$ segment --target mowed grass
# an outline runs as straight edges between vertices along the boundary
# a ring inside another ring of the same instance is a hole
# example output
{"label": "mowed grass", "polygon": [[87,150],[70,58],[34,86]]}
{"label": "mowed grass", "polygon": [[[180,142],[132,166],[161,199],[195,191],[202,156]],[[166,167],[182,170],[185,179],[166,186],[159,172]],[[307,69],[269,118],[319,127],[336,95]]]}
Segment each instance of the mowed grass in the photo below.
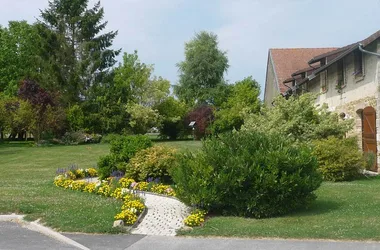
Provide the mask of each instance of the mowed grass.
{"label": "mowed grass", "polygon": [[[117,232],[112,227],[113,218],[120,208],[121,203],[113,199],[75,191],[66,190],[54,186],[52,182],[57,168],[66,168],[71,164],[75,163],[84,168],[95,166],[99,156],[109,153],[109,144],[74,146],[33,147],[20,143],[10,144],[0,144],[0,214],[18,213],[27,215],[28,220],[40,219],[45,224],[60,231],[73,232],[100,233],[112,233]],[[271,219],[253,219],[233,217],[212,217],[207,220],[204,226],[182,234],[193,236],[260,237],[299,238],[337,239],[366,240],[380,240],[380,177],[344,183],[324,183],[317,192],[318,198],[309,209],[285,216]],[[157,142],[157,144],[173,147],[181,150],[191,150],[195,151],[200,148],[201,143],[197,141],[172,141],[168,142]]]}
{"label": "mowed grass", "polygon": [[369,179],[342,183],[335,183],[325,182],[317,191],[318,198],[310,208],[306,210],[297,212],[293,214],[281,217],[268,219],[255,219],[232,217],[212,217],[208,219],[203,227],[196,228],[189,232],[182,232],[182,234],[190,236],[215,236],[238,237],[267,237],[290,238],[305,238],[349,240],[380,240],[380,178],[373,178]]}
{"label": "mowed grass", "polygon": [[159,141],[154,144],[159,145],[166,146],[178,149],[178,151],[182,152],[189,151],[195,152],[200,149],[202,145],[201,141],[187,140],[182,140],[184,141],[179,140],[177,141]]}
{"label": "mowed grass", "polygon": [[27,215],[26,219],[31,220],[41,219],[42,222],[61,231],[82,232],[92,233],[96,232],[103,233],[110,233],[115,231],[112,227],[113,216],[117,213],[121,206],[120,202],[113,199],[90,194],[62,189],[54,186],[53,181],[55,174],[56,168],[67,168],[71,164],[76,163],[79,167],[86,168],[94,166],[99,156],[109,153],[109,145],[72,146],[38,147],[31,147],[24,144],[17,143],[15,144],[4,144],[0,145],[0,173],[1,177],[0,194],[0,214],[15,213]]}
{"label": "mowed grass", "polygon": [[[111,198],[105,198],[97,195],[62,189],[54,186],[53,181],[57,168],[67,168],[72,164],[76,164],[81,168],[87,168],[95,166],[99,157],[109,153],[109,144],[100,144],[72,146],[34,147],[29,143],[8,143],[0,145],[0,214],[7,214],[11,213],[26,214],[26,219],[31,220],[41,219],[46,225],[61,231],[72,232],[101,233],[119,232],[112,228],[114,217],[119,211],[122,203]],[[179,150],[199,148],[201,143],[190,141],[161,142],[159,144],[179,148]]]}

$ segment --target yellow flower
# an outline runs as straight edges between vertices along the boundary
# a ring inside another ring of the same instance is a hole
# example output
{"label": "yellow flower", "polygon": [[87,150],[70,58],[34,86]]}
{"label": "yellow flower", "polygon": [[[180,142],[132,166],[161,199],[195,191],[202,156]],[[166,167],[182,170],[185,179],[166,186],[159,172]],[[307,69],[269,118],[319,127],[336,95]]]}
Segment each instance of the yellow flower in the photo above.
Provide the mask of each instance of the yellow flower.
{"label": "yellow flower", "polygon": [[96,187],[96,183],[88,183],[84,188],[83,190],[84,192],[93,193],[95,191]]}
{"label": "yellow flower", "polygon": [[147,191],[148,191],[148,182],[140,182],[136,184],[133,188],[134,190]]}
{"label": "yellow flower", "polygon": [[194,210],[184,221],[185,225],[192,227],[199,226],[205,221],[205,218],[206,212],[202,210]]}
{"label": "yellow flower", "polygon": [[109,184],[107,183],[102,183],[97,191],[98,194],[102,195],[107,197],[110,196],[111,188]]}
{"label": "yellow flower", "polygon": [[124,210],[120,212],[122,213],[117,214],[114,218],[117,220],[122,220],[126,223],[124,224],[130,225],[134,224],[137,220],[137,215],[131,211],[129,210]]}
{"label": "yellow flower", "polygon": [[119,180],[119,184],[120,184],[122,188],[130,188],[131,184],[135,182],[134,180],[130,178],[124,178],[126,177],[122,178]]}
{"label": "yellow flower", "polygon": [[134,211],[130,209],[135,209],[137,214],[143,213],[142,212],[145,208],[145,206],[141,201],[137,200],[129,200],[131,201],[124,202],[123,207],[122,205],[122,210],[128,210]]}
{"label": "yellow flower", "polygon": [[91,168],[87,169],[88,176],[90,177],[94,177],[98,176],[97,170],[94,168]]}

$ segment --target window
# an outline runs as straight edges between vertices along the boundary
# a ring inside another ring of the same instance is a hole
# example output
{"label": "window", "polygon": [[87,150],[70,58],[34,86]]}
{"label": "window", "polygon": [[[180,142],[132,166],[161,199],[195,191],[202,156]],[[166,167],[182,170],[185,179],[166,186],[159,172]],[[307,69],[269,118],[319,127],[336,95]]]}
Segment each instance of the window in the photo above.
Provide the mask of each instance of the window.
{"label": "window", "polygon": [[322,72],[321,72],[320,76],[321,88],[321,92],[323,93],[327,92],[328,89],[327,84],[327,70],[326,70]]}
{"label": "window", "polygon": [[354,71],[353,75],[356,77],[362,77],[364,74],[363,55],[361,51],[357,50],[354,53]]}
{"label": "window", "polygon": [[343,59],[337,62],[337,78],[336,89],[337,89],[339,93],[341,89],[345,87],[345,82],[344,67],[344,63]]}

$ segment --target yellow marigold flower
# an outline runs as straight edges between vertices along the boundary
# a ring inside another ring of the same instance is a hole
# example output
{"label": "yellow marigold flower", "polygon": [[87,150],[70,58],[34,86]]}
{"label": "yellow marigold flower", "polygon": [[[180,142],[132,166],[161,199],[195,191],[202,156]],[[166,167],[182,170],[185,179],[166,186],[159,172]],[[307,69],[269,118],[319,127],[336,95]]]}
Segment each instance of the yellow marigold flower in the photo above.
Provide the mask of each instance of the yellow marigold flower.
{"label": "yellow marigold flower", "polygon": [[94,177],[98,176],[97,170],[94,168],[91,168],[87,169],[87,170],[89,177]]}
{"label": "yellow marigold flower", "polygon": [[96,183],[88,183],[84,188],[83,190],[84,192],[93,193],[95,191],[96,187]]}
{"label": "yellow marigold flower", "polygon": [[124,202],[123,207],[122,205],[122,210],[126,210],[128,209],[132,211],[131,209],[135,209],[137,214],[138,214],[142,213],[145,208],[145,206],[141,201],[137,200],[129,200],[131,201]]}
{"label": "yellow marigold flower", "polygon": [[120,184],[122,188],[130,188],[132,183],[133,183],[136,181],[130,178],[124,178],[126,177],[122,178],[119,180],[119,184]]}
{"label": "yellow marigold flower", "polygon": [[131,211],[129,210],[123,210],[121,213],[117,214],[114,218],[117,220],[122,220],[126,223],[124,224],[130,225],[134,224],[137,220],[137,215]]}
{"label": "yellow marigold flower", "polygon": [[147,191],[148,191],[148,182],[140,182],[136,184],[133,188],[134,190]]}

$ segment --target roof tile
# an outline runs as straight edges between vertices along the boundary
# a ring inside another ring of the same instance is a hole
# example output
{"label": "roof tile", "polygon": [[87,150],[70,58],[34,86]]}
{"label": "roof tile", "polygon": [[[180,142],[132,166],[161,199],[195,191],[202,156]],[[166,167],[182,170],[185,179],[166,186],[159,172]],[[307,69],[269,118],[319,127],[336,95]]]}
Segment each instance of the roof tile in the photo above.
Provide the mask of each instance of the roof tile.
{"label": "roof tile", "polygon": [[281,49],[270,49],[272,60],[277,77],[277,81],[279,85],[280,91],[282,93],[286,92],[288,88],[282,83],[294,73],[299,70],[309,67],[307,62],[312,58],[318,55],[329,52],[337,48],[283,48]]}

